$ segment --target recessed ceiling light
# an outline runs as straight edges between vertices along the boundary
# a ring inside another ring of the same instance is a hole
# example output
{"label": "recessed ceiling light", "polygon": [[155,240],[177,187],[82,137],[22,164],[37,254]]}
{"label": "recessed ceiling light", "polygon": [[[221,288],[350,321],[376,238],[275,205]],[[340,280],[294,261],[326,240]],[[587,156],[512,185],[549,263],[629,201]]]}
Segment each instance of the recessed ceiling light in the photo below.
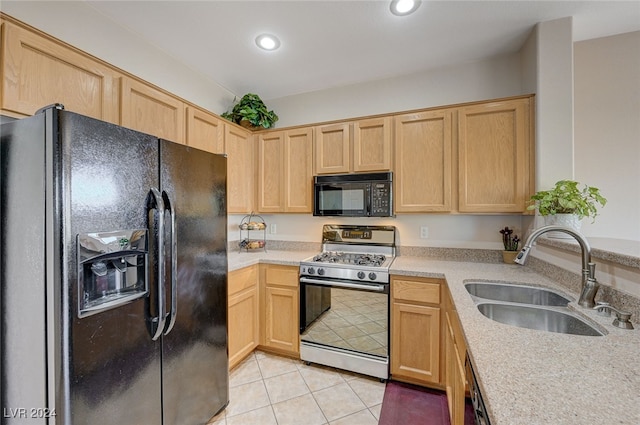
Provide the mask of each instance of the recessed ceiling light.
{"label": "recessed ceiling light", "polygon": [[394,15],[403,16],[413,13],[419,6],[422,0],[392,0],[390,6],[391,11]]}
{"label": "recessed ceiling light", "polygon": [[276,36],[269,34],[261,34],[255,40],[258,47],[262,49],[270,51],[275,50],[280,47],[280,41]]}

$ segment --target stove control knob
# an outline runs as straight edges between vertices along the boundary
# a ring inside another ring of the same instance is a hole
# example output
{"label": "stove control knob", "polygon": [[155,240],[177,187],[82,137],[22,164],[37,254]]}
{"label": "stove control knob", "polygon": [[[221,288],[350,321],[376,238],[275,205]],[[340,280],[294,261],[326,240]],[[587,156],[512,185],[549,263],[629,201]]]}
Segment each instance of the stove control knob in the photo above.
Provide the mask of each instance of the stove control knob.
{"label": "stove control knob", "polygon": [[309,273],[307,274],[313,275],[315,273],[315,269],[313,267],[309,267],[307,271]]}
{"label": "stove control knob", "polygon": [[319,270],[318,268],[318,275],[322,275],[321,276],[325,274],[325,270],[320,268]]}
{"label": "stove control knob", "polygon": [[368,276],[370,280],[375,280],[377,276],[375,273],[371,272]]}
{"label": "stove control knob", "polygon": [[361,271],[357,273],[357,277],[360,279],[364,279],[365,277],[365,273],[362,271]]}

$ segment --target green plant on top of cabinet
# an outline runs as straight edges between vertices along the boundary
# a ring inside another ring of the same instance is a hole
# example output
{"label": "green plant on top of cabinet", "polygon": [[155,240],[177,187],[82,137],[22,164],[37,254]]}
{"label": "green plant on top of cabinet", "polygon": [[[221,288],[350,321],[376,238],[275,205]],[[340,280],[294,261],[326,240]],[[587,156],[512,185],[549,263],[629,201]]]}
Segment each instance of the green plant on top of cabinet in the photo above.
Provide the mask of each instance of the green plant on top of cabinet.
{"label": "green plant on top of cabinet", "polygon": [[293,213],[310,213],[312,209],[312,190],[313,186],[312,163],[313,135],[311,127],[292,130],[262,133],[258,135],[258,178],[257,182],[258,202],[257,211],[263,213],[274,213],[278,212]]}

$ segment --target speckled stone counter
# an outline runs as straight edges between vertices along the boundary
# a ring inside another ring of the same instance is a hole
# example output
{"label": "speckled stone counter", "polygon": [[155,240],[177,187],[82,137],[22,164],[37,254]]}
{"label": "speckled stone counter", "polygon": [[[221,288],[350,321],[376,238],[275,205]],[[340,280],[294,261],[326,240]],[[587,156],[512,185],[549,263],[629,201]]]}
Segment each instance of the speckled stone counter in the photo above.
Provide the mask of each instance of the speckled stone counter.
{"label": "speckled stone counter", "polygon": [[300,262],[317,254],[318,250],[312,251],[299,251],[271,250],[263,251],[265,250],[247,251],[236,251],[228,251],[228,270],[231,271],[239,269],[259,263],[279,264],[284,265],[299,266]]}
{"label": "speckled stone counter", "polygon": [[457,309],[492,425],[583,424],[640,424],[640,330],[622,330],[611,326],[613,318],[599,316],[572,303],[568,306],[586,317],[607,335],[599,337],[577,336],[525,329],[501,324],[485,317],[480,313],[464,286],[465,281],[471,279],[508,281],[550,287],[577,299],[577,294],[572,294],[552,281],[524,267],[516,265],[434,261],[418,257],[396,257],[391,269],[392,274],[446,278],[455,305]]}
{"label": "speckled stone counter", "polygon": [[[464,282],[471,279],[505,281],[549,287],[576,299],[578,295],[524,266],[477,262],[441,261],[415,256],[402,255],[397,257],[391,267],[391,273],[400,275],[445,278],[458,313],[492,425],[543,425],[640,424],[640,330],[622,330],[611,326],[612,317],[601,317],[572,303],[569,306],[608,334],[598,337],[577,336],[525,329],[501,324],[485,317],[480,313],[464,287]],[[295,266],[318,251],[258,251],[254,252],[229,252],[229,271],[261,262]]]}

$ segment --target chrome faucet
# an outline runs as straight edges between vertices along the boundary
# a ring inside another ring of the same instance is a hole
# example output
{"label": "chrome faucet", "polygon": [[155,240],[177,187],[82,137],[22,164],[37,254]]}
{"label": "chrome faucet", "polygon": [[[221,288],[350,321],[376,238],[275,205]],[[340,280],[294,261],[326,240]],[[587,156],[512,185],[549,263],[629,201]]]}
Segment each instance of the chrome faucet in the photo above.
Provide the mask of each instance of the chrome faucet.
{"label": "chrome faucet", "polygon": [[582,254],[582,280],[581,291],[578,303],[581,307],[592,308],[595,306],[595,298],[599,285],[595,278],[595,263],[591,263],[591,251],[589,243],[583,235],[568,227],[551,225],[539,228],[533,231],[526,241],[523,247],[514,260],[516,264],[524,265],[532,245],[535,240],[541,235],[550,231],[557,231],[569,234],[577,240],[581,248]]}

